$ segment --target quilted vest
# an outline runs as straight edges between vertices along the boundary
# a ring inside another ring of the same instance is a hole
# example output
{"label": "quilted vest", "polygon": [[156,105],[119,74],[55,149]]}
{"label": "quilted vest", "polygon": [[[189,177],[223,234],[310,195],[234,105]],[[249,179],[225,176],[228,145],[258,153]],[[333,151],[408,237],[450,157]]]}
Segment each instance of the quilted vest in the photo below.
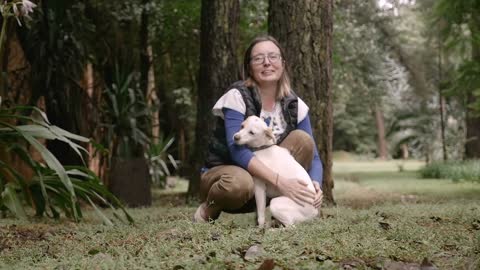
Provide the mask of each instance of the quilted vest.
{"label": "quilted vest", "polygon": [[[227,143],[224,121],[221,117],[216,117],[216,123],[209,141],[206,160],[205,167],[209,168],[221,165],[230,165],[234,164],[231,158]],[[257,89],[253,87],[246,87],[243,81],[237,81],[230,86],[225,93],[234,88],[239,90],[246,106],[245,119],[252,115],[260,116],[262,106],[260,96]],[[285,132],[280,137],[276,144],[281,142],[290,132],[296,129],[298,114],[298,99],[295,93],[292,91],[290,95],[281,99],[280,103],[287,126]]]}

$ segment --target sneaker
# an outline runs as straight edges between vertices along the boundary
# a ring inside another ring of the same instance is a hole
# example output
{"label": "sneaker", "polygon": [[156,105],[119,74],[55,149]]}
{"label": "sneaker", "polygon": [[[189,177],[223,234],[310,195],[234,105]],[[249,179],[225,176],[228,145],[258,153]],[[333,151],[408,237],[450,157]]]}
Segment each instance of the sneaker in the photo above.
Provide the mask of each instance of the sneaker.
{"label": "sneaker", "polygon": [[193,216],[193,222],[200,223],[214,223],[216,219],[218,219],[220,215],[220,211],[217,215],[205,217],[207,216],[206,211],[208,206],[206,202],[205,202],[201,204],[200,204]]}
{"label": "sneaker", "polygon": [[197,209],[193,216],[193,222],[198,223],[207,223],[208,221],[204,216],[205,209],[206,205],[205,201],[204,203],[200,204],[200,205]]}

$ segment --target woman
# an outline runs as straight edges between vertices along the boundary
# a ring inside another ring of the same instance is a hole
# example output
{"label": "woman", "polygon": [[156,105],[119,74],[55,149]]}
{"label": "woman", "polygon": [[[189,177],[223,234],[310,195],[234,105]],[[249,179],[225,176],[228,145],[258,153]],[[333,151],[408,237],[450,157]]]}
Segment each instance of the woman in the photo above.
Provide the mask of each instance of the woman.
{"label": "woman", "polygon": [[[307,105],[291,91],[283,49],[271,35],[255,38],[245,52],[243,68],[243,81],[234,83],[230,88],[217,102],[212,111],[217,118],[217,124],[209,144],[206,164],[202,171],[200,187],[201,204],[194,215],[194,222],[205,222],[217,219],[221,212],[238,213],[251,212],[255,210],[253,175],[275,185],[283,195],[288,197],[300,204],[311,203],[317,208],[321,205],[322,195],[321,187],[323,167],[313,139]],[[233,134],[239,131],[242,123],[249,115],[257,115],[272,127],[278,145],[287,148],[295,158],[308,172],[315,186],[316,194],[312,194],[303,183],[295,179],[288,179],[271,170],[262,163],[256,159],[252,151],[244,146],[239,146],[233,143]]]}

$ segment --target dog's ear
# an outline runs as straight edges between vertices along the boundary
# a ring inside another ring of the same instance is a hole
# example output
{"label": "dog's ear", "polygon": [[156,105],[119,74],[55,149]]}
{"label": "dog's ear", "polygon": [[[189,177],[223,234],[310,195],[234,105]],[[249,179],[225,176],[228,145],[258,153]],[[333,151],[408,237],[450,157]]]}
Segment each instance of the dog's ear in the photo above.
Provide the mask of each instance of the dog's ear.
{"label": "dog's ear", "polygon": [[275,137],[271,128],[269,128],[265,130],[265,133],[266,137],[274,141],[275,144],[276,140]]}

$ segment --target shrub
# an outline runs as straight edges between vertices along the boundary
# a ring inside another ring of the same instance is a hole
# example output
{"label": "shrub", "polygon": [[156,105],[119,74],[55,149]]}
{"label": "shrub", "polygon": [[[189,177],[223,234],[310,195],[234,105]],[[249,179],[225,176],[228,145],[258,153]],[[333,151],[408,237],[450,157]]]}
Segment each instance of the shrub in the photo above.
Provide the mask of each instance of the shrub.
{"label": "shrub", "polygon": [[427,165],[419,171],[422,178],[429,178],[450,179],[456,181],[464,180],[469,181],[480,182],[480,160],[470,160],[466,161],[462,161],[440,162],[433,162]]}

